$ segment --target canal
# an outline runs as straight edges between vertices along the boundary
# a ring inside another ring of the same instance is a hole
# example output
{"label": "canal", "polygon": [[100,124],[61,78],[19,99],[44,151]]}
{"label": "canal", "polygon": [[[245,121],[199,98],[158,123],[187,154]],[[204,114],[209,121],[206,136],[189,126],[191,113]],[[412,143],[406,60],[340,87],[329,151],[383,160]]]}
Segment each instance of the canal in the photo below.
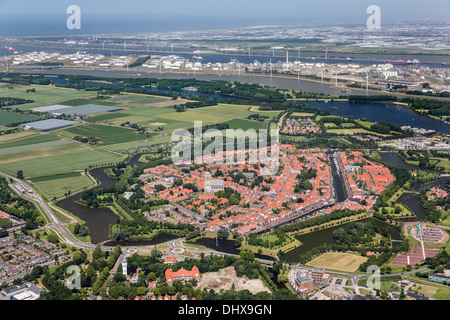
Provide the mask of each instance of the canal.
{"label": "canal", "polygon": [[[296,239],[300,241],[302,245],[288,252],[281,256],[281,260],[285,262],[289,262],[293,263],[298,262],[299,256],[304,253],[312,249],[325,243],[332,244],[338,244],[333,238],[333,232],[338,229],[342,228],[351,223],[351,222],[348,223],[313,232],[301,235],[295,236]],[[388,227],[391,229],[391,240],[400,240],[400,231],[398,227],[389,224],[373,218],[364,218],[366,219],[358,220],[358,222],[366,222],[373,221],[377,226],[385,228]],[[393,242],[393,246],[399,244],[398,242]]]}

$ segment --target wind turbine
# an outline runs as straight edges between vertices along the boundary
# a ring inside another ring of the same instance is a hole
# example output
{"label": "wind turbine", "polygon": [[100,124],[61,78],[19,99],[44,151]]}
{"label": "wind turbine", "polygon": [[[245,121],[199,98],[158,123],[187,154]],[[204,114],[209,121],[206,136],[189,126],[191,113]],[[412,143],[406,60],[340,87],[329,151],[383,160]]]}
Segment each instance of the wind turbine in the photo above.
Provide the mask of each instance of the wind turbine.
{"label": "wind turbine", "polygon": [[272,79],[272,71],[273,67],[272,64],[272,60],[270,57],[270,76]]}
{"label": "wind turbine", "polygon": [[366,95],[368,93],[368,89],[369,81],[368,71],[366,69]]}

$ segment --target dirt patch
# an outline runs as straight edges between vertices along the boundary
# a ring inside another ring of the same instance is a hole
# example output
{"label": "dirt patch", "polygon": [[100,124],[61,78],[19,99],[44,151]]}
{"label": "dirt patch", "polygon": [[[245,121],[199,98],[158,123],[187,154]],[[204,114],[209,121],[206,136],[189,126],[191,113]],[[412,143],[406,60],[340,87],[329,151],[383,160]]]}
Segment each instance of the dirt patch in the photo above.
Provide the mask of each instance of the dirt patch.
{"label": "dirt patch", "polygon": [[198,284],[199,287],[204,288],[208,290],[212,289],[216,292],[219,292],[221,289],[225,290],[229,290],[234,283],[235,290],[238,291],[246,289],[254,294],[264,291],[270,293],[270,291],[263,283],[260,279],[256,279],[250,280],[237,276],[234,267],[230,266],[221,270],[220,272],[209,272],[202,275],[200,280]]}
{"label": "dirt patch", "polygon": [[150,123],[150,125],[155,126],[160,126],[167,125],[167,123],[157,122],[153,123]]}

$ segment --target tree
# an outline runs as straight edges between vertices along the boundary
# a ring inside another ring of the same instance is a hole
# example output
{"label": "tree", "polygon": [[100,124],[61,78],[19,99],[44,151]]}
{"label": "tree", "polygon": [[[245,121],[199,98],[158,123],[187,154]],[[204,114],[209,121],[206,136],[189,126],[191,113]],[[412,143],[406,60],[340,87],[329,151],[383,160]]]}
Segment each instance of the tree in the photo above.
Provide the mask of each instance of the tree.
{"label": "tree", "polygon": [[229,235],[229,231],[226,229],[222,228],[217,231],[217,237],[220,239],[227,239]]}
{"label": "tree", "polygon": [[93,252],[93,261],[95,261],[96,260],[104,257],[104,254],[102,250],[101,249],[100,245],[98,244],[95,248],[95,250]]}
{"label": "tree", "polygon": [[400,299],[404,299],[406,296],[403,288],[402,287],[400,294],[399,298],[400,296]]}
{"label": "tree", "polygon": [[24,180],[24,175],[23,170],[18,170],[17,173],[17,178],[22,180],[23,178]]}

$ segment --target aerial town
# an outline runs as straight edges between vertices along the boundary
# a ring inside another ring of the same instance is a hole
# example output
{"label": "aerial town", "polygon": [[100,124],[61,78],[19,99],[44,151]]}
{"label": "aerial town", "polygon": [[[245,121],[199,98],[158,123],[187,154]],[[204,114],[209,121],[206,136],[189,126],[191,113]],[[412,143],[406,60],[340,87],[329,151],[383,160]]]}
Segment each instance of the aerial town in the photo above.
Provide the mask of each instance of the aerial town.
{"label": "aerial town", "polygon": [[[63,30],[40,30],[31,20],[28,31],[3,30],[0,11],[0,245],[0,300],[67,301],[71,300],[132,301],[138,306],[158,306],[162,300],[175,307],[163,307],[167,314],[204,316],[271,313],[279,301],[295,308],[319,300],[450,300],[450,27],[448,21],[426,20],[382,21],[382,29],[358,22],[361,18],[338,23],[330,21],[299,25],[269,19],[259,25],[190,29],[173,24],[167,29],[141,25],[136,15],[121,32],[103,32],[97,14],[86,14],[75,4],[67,8]],[[377,20],[378,5],[364,9],[362,17]],[[178,14],[178,5],[187,17],[193,8],[174,3],[168,11]],[[204,303],[214,300],[225,303],[222,309],[214,310]],[[211,17],[228,11],[211,3]],[[240,301],[240,310],[225,305],[229,301]],[[158,10],[159,5],[142,4],[141,8]],[[80,14],[86,22],[86,29],[78,28]],[[10,2],[5,10],[18,6]]]}

